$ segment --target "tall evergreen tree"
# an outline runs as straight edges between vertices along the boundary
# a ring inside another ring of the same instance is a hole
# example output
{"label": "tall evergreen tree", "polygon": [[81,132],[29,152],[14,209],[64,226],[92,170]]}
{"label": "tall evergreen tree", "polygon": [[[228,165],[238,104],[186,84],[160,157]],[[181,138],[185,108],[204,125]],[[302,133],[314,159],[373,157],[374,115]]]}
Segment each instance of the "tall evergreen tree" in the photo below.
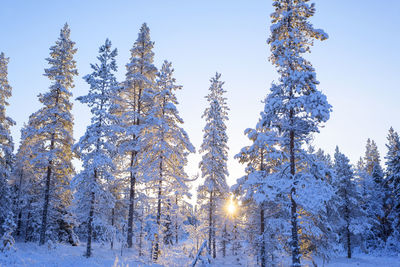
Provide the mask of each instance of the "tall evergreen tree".
{"label": "tall evergreen tree", "polygon": [[12,88],[9,84],[8,79],[8,68],[9,58],[5,57],[3,51],[0,55],[0,251],[7,250],[13,245],[14,241],[12,234],[15,226],[14,221],[14,217],[12,209],[11,194],[9,183],[13,162],[13,142],[10,131],[10,127],[16,123],[11,118],[6,115],[6,108],[8,105],[7,99],[12,95]]}
{"label": "tall evergreen tree", "polygon": [[37,148],[41,147],[42,151],[35,151],[36,154],[32,161],[38,168],[46,167],[46,171],[44,179],[44,186],[40,237],[39,244],[43,245],[48,237],[52,239],[61,238],[73,243],[72,232],[70,221],[68,208],[71,203],[72,196],[70,188],[70,181],[74,173],[72,162],[73,155],[72,151],[73,137],[73,117],[71,113],[72,105],[70,99],[72,95],[71,90],[74,86],[73,81],[73,77],[77,75],[76,63],[73,57],[77,50],[74,47],[75,43],[70,40],[70,31],[69,27],[66,23],[61,30],[60,35],[54,46],[50,47],[50,57],[46,59],[51,67],[45,69],[45,74],[52,82],[49,92],[39,95],[39,100],[44,106],[32,116],[32,121],[31,126],[28,130],[28,138],[35,139]]}
{"label": "tall evergreen tree", "polygon": [[226,161],[228,153],[226,127],[225,123],[228,119],[228,109],[224,93],[226,92],[223,88],[224,82],[220,81],[221,74],[217,73],[211,80],[210,92],[206,97],[209,105],[204,112],[203,117],[207,121],[203,131],[204,132],[203,141],[200,151],[203,155],[199,165],[202,173],[202,176],[205,180],[203,185],[199,187],[199,191],[202,191],[202,195],[208,194],[208,200],[202,208],[208,210],[208,229],[209,253],[211,256],[211,249],[213,258],[216,258],[216,238],[215,236],[216,210],[221,201],[227,197],[228,189],[226,182],[226,178],[228,174]]}
{"label": "tall evergreen tree", "polygon": [[44,173],[43,168],[35,168],[35,166],[30,163],[35,154],[34,145],[34,140],[27,138],[27,131],[30,127],[29,125],[25,125],[21,130],[21,138],[19,147],[15,157],[15,165],[13,170],[12,181],[14,188],[14,193],[15,203],[14,212],[17,218],[16,222],[17,226],[15,235],[19,237],[25,237],[25,241],[31,241],[38,238],[34,238],[39,232],[38,228],[39,224],[40,211],[37,206],[40,201],[38,197],[41,191],[41,187],[40,182]]}
{"label": "tall evergreen tree", "polygon": [[165,206],[168,195],[175,195],[178,191],[182,195],[189,195],[188,179],[184,169],[187,163],[187,156],[189,152],[195,152],[194,147],[190,142],[187,134],[181,127],[183,121],[179,114],[176,106],[178,103],[175,92],[183,87],[177,84],[173,75],[173,69],[170,62],[164,61],[161,69],[157,74],[157,79],[154,88],[151,93],[152,104],[148,109],[144,121],[144,125],[140,139],[141,160],[140,167],[146,182],[146,187],[156,188],[157,204],[156,218],[157,228],[153,253],[153,260],[157,261],[159,253],[161,227],[162,223],[161,221],[163,206]]}
{"label": "tall evergreen tree", "polygon": [[125,163],[124,171],[129,173],[129,201],[128,205],[129,209],[128,218],[127,241],[128,247],[132,247],[134,210],[134,203],[138,179],[137,167],[139,162],[138,159],[138,141],[140,130],[143,124],[145,111],[148,105],[144,103],[149,101],[148,96],[153,87],[157,69],[153,64],[154,53],[152,51],[154,44],[150,38],[150,30],[145,22],[140,29],[138,37],[131,50],[131,55],[130,62],[126,65],[127,73],[123,88],[120,94],[121,100],[120,102],[121,108],[119,112],[124,129],[124,133],[119,141],[120,153],[124,158],[129,157],[129,160]]}
{"label": "tall evergreen tree", "polygon": [[76,199],[78,203],[78,210],[81,216],[87,225],[87,247],[86,256],[91,257],[91,244],[93,233],[93,229],[101,229],[102,233],[97,233],[98,237],[102,235],[110,235],[113,231],[112,226],[107,224],[111,210],[113,209],[115,200],[111,191],[111,186],[114,179],[114,174],[115,167],[113,163],[113,159],[117,153],[116,142],[117,135],[120,131],[118,125],[118,117],[110,112],[114,108],[113,105],[118,102],[117,96],[120,88],[113,73],[117,71],[115,58],[117,55],[117,49],[111,50],[111,41],[106,39],[105,44],[100,47],[98,59],[101,64],[92,64],[93,73],[84,77],[85,81],[90,85],[89,94],[76,98],[82,103],[86,104],[91,108],[92,118],[91,123],[84,134],[76,145],[76,148],[83,162],[83,169],[76,177],[74,182],[76,187]]}
{"label": "tall evergreen tree", "polygon": [[44,178],[47,166],[36,164],[31,160],[36,158],[38,154],[44,152],[44,147],[45,143],[39,142],[41,137],[37,135],[33,135],[31,130],[35,128],[36,112],[29,117],[28,124],[23,126],[21,133],[20,145],[16,154],[15,160],[15,164],[12,177],[13,180],[15,203],[14,211],[17,217],[17,221],[16,236],[23,238],[26,241],[32,241],[39,240],[40,224],[42,209],[43,176]]}
{"label": "tall evergreen tree", "polygon": [[[275,11],[271,14],[272,24],[270,37],[268,41],[271,47],[271,55],[270,59],[277,69],[279,76],[279,81],[273,84],[266,100],[262,124],[274,131],[282,151],[282,155],[288,162],[279,175],[288,179],[290,191],[288,193],[290,199],[291,229],[290,245],[292,256],[292,266],[300,266],[299,221],[299,206],[304,210],[315,213],[322,206],[314,205],[315,200],[310,201],[309,197],[314,195],[312,188],[316,186],[311,176],[304,171],[307,164],[306,152],[302,150],[302,145],[307,142],[312,134],[319,132],[319,125],[328,120],[331,109],[324,94],[316,88],[319,83],[316,79],[315,71],[310,62],[303,57],[304,53],[309,52],[314,39],[321,40],[327,39],[327,34],[321,30],[315,29],[308,20],[315,14],[315,6],[307,0],[275,0],[273,4]],[[323,187],[322,181],[319,185]]]}
{"label": "tall evergreen tree", "polygon": [[[388,216],[392,224],[392,236],[393,244],[399,244],[400,240],[400,139],[398,133],[394,131],[391,127],[387,138],[388,142],[386,145],[388,151],[385,157],[386,161],[386,179],[388,186],[390,190],[390,195],[388,199],[387,206],[390,212]],[[397,248],[400,249],[400,247]]]}
{"label": "tall evergreen tree", "polygon": [[363,185],[367,187],[363,190],[366,194],[365,198],[368,216],[369,216],[372,225],[371,234],[367,239],[367,246],[373,248],[384,245],[380,242],[386,242],[390,226],[388,224],[387,216],[388,216],[386,203],[389,195],[389,192],[382,168],[380,164],[380,155],[376,144],[374,140],[368,139],[367,141],[366,150],[364,158],[364,166],[365,180]]}
{"label": "tall evergreen tree", "polygon": [[355,244],[352,241],[353,236],[364,232],[368,227],[365,221],[365,215],[363,209],[358,205],[361,197],[354,181],[354,173],[347,157],[339,151],[339,147],[336,147],[334,158],[335,159],[334,166],[334,170],[335,174],[333,178],[333,185],[336,191],[336,196],[338,197],[337,208],[341,216],[340,220],[337,224],[339,234],[344,242],[347,252],[347,257],[351,259],[352,253],[352,248]]}
{"label": "tall evergreen tree", "polygon": [[[234,192],[240,195],[250,214],[249,218],[250,222],[248,222],[250,228],[252,222],[260,235],[256,238],[259,242],[254,242],[255,247],[259,247],[258,256],[262,267],[275,264],[273,259],[276,252],[276,239],[272,237],[273,233],[280,232],[272,222],[278,216],[269,216],[272,212],[276,215],[281,212],[278,203],[277,199],[271,200],[266,197],[267,193],[264,188],[269,186],[268,176],[276,171],[276,167],[280,165],[280,161],[270,156],[277,152],[275,148],[276,140],[267,138],[265,134],[268,129],[264,128],[262,124],[258,123],[255,129],[248,129],[244,132],[252,142],[252,144],[241,149],[240,153],[235,156],[241,163],[246,163],[246,175],[238,180],[236,184],[233,186]],[[253,223],[252,219],[258,221]]]}

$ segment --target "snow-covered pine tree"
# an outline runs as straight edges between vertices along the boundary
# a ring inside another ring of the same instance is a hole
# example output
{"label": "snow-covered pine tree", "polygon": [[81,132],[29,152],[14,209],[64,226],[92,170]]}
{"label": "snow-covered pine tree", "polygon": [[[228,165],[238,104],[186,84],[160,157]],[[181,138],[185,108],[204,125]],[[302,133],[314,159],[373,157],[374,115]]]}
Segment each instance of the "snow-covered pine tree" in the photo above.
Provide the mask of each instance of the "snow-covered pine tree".
{"label": "snow-covered pine tree", "polygon": [[[188,178],[183,168],[187,165],[187,154],[196,152],[187,134],[181,126],[183,121],[179,114],[177,107],[178,102],[175,93],[183,87],[176,84],[171,63],[165,60],[161,69],[157,74],[157,79],[154,87],[149,96],[142,96],[153,100],[146,113],[144,124],[139,139],[141,159],[140,165],[140,169],[147,187],[154,188],[157,201],[156,207],[156,222],[158,230],[155,237],[153,253],[153,260],[157,261],[160,251],[161,229],[162,224],[161,220],[167,199],[179,192],[180,196],[189,195]],[[171,208],[171,202],[175,200],[169,199],[170,206]]]}
{"label": "snow-covered pine tree", "polygon": [[39,244],[43,245],[48,237],[52,240],[67,240],[71,243],[75,243],[73,236],[72,227],[70,220],[70,213],[68,209],[71,203],[72,195],[70,188],[70,182],[74,172],[72,164],[73,152],[72,154],[73,134],[73,117],[71,113],[72,105],[70,99],[72,95],[70,89],[74,87],[73,81],[73,77],[77,75],[76,63],[73,57],[77,50],[74,46],[74,42],[70,40],[70,28],[66,23],[61,30],[60,35],[54,46],[50,47],[50,57],[46,59],[51,67],[45,69],[45,74],[52,82],[49,92],[39,95],[39,100],[45,106],[34,114],[32,125],[28,130],[28,138],[36,139],[36,146],[43,149],[40,151],[35,151],[35,156],[31,162],[40,168],[45,167],[44,182],[40,237]]}
{"label": "snow-covered pine tree", "polygon": [[253,246],[257,248],[257,254],[260,261],[260,266],[273,265],[277,247],[277,243],[275,238],[271,238],[273,234],[279,233],[281,229],[274,229],[273,219],[277,217],[270,214],[276,215],[280,212],[277,203],[279,203],[279,199],[268,199],[267,194],[264,189],[267,183],[268,175],[276,171],[274,168],[280,164],[276,158],[270,156],[277,152],[275,148],[276,142],[276,138],[272,135],[265,134],[269,129],[264,128],[262,124],[258,123],[255,129],[246,129],[245,133],[252,142],[252,144],[243,148],[235,157],[241,164],[247,164],[245,176],[237,180],[237,184],[232,187],[233,191],[241,198],[249,213],[247,225],[249,229],[252,225],[256,225],[258,235],[255,242],[252,239]]}
{"label": "snow-covered pine tree", "polygon": [[20,144],[15,159],[15,164],[12,177],[12,183],[14,188],[15,202],[14,212],[17,217],[16,224],[17,222],[16,236],[23,238],[25,242],[39,240],[40,224],[40,218],[42,210],[42,205],[43,179],[46,170],[45,166],[41,166],[38,164],[33,164],[32,161],[38,154],[44,152],[43,143],[39,142],[40,136],[31,135],[31,129],[35,128],[35,113],[29,117],[28,124],[21,129],[21,137]]}
{"label": "snow-covered pine tree", "polygon": [[400,249],[400,186],[400,139],[398,133],[391,127],[387,138],[388,142],[386,145],[388,151],[385,157],[386,161],[385,163],[386,167],[386,179],[388,186],[390,190],[390,197],[388,200],[387,205],[390,211],[388,217],[391,223],[391,229],[392,231],[390,239],[390,246],[394,246],[395,249]]}
{"label": "snow-covered pine tree", "polygon": [[119,143],[121,158],[129,158],[125,163],[123,167],[123,172],[129,174],[129,204],[127,238],[128,247],[132,247],[133,231],[134,203],[138,179],[138,174],[136,169],[138,164],[138,140],[140,129],[144,119],[143,114],[147,107],[144,103],[143,98],[147,91],[151,90],[154,85],[155,77],[157,70],[153,63],[154,54],[152,51],[154,44],[150,38],[150,30],[145,22],[141,27],[137,38],[131,50],[131,55],[130,62],[126,65],[127,73],[123,88],[120,94],[121,99],[120,104],[121,108],[118,112],[124,129],[124,133],[120,138]]}
{"label": "snow-covered pine tree", "polygon": [[364,165],[365,178],[364,185],[367,187],[363,190],[366,194],[365,198],[367,209],[367,215],[370,219],[372,227],[371,230],[371,235],[367,239],[367,246],[371,248],[375,248],[378,246],[385,246],[382,242],[386,242],[388,230],[389,228],[387,219],[388,213],[385,211],[386,207],[386,202],[389,195],[389,191],[380,162],[380,156],[375,140],[367,139],[366,150],[364,158]]}
{"label": "snow-covered pine tree", "polygon": [[204,112],[202,117],[207,121],[203,131],[204,133],[203,140],[200,151],[203,155],[199,165],[204,179],[204,184],[198,188],[202,196],[208,195],[208,200],[204,201],[201,209],[208,210],[208,231],[209,253],[211,256],[211,249],[213,258],[216,258],[216,230],[215,226],[216,222],[216,210],[221,201],[227,198],[227,194],[229,191],[226,181],[226,177],[228,176],[227,165],[228,148],[227,145],[228,137],[226,133],[226,127],[225,123],[228,119],[228,108],[226,102],[225,91],[223,87],[224,82],[220,81],[221,74],[218,73],[210,79],[211,85],[209,89],[210,91],[206,98],[209,103],[209,105]]}
{"label": "snow-covered pine tree", "polygon": [[[279,136],[278,142],[282,152],[282,156],[286,161],[279,175],[287,180],[283,185],[289,183],[290,192],[286,192],[290,198],[291,230],[290,246],[292,255],[292,266],[300,266],[299,213],[299,206],[303,210],[316,214],[320,209],[324,209],[323,204],[325,199],[315,199],[322,194],[317,190],[324,190],[325,181],[317,180],[304,170],[304,164],[308,165],[306,154],[302,147],[309,139],[313,133],[318,133],[320,124],[326,122],[329,118],[331,107],[328,103],[325,95],[316,88],[319,83],[316,79],[315,71],[310,62],[303,57],[304,53],[309,52],[314,39],[325,40],[329,36],[323,31],[313,27],[309,20],[315,14],[315,4],[309,4],[309,0],[277,0],[273,2],[275,10],[271,15],[272,22],[271,33],[268,42],[271,47],[271,55],[270,60],[275,66],[280,77],[277,83],[272,84],[269,95],[267,96],[263,116],[263,125],[272,130]],[[323,198],[331,196],[323,194]]]}
{"label": "snow-covered pine tree", "polygon": [[354,247],[354,243],[352,240],[355,236],[364,232],[368,227],[365,218],[364,210],[359,206],[361,195],[357,189],[354,179],[354,174],[348,158],[340,152],[338,147],[336,147],[334,158],[334,174],[332,183],[336,191],[335,196],[339,199],[336,203],[337,207],[336,207],[340,215],[340,221],[335,223],[338,233],[345,246],[347,253],[347,257],[351,259],[352,251],[352,247]]}
{"label": "snow-covered pine tree", "polygon": [[6,108],[8,104],[7,99],[12,95],[12,88],[9,84],[8,79],[8,69],[9,57],[8,59],[3,52],[0,55],[0,251],[8,250],[13,246],[14,240],[12,236],[15,227],[13,210],[12,207],[12,197],[9,183],[13,162],[13,142],[10,131],[10,127],[16,123],[11,118],[6,115]]}
{"label": "snow-covered pine tree", "polygon": [[99,64],[91,64],[92,73],[83,77],[90,86],[88,94],[77,98],[80,102],[88,105],[91,109],[92,116],[91,123],[87,128],[85,133],[75,146],[74,150],[76,149],[82,161],[83,170],[74,178],[74,184],[76,191],[75,197],[77,204],[77,210],[81,222],[86,223],[87,231],[87,244],[86,257],[90,257],[92,253],[91,243],[94,230],[96,232],[96,237],[100,239],[102,237],[110,241],[112,237],[111,235],[114,231],[113,226],[108,224],[110,215],[113,208],[115,200],[111,191],[111,186],[114,179],[114,174],[115,167],[113,163],[114,158],[117,153],[116,140],[117,135],[120,131],[118,117],[110,112],[114,107],[115,103],[119,102],[117,98],[120,88],[114,74],[117,70],[115,58],[117,55],[117,49],[112,50],[110,40],[106,39],[105,44],[100,47],[98,56]]}

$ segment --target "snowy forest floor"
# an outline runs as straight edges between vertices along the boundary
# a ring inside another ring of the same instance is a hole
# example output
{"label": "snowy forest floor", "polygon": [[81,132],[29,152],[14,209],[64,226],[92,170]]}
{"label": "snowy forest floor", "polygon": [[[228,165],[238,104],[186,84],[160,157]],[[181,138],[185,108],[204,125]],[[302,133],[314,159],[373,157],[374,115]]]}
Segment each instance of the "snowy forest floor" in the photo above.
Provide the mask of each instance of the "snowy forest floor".
{"label": "snowy forest floor", "polygon": [[[38,266],[57,266],[61,267],[82,266],[89,267],[96,266],[135,267],[180,266],[189,266],[193,259],[183,252],[184,248],[182,246],[168,252],[168,256],[162,256],[159,261],[162,264],[152,264],[143,260],[138,258],[136,252],[128,249],[124,249],[121,257],[121,249],[110,250],[108,245],[103,247],[99,244],[94,244],[93,256],[89,259],[83,256],[86,248],[84,243],[74,247],[67,245],[58,244],[51,248],[47,246],[39,246],[35,243],[27,243],[17,242],[15,245],[16,250],[7,255],[0,253],[0,266]],[[324,265],[318,260],[314,261],[320,266],[333,267],[350,267],[354,266],[367,267],[377,267],[381,266],[388,267],[400,267],[400,255],[396,256],[379,256],[360,254],[356,254],[351,260],[344,257],[333,258],[329,263]],[[215,260],[212,266],[253,266],[255,265],[247,261],[245,254],[237,257],[230,257]],[[304,266],[313,266],[311,262],[304,260]],[[282,266],[287,266],[288,263],[282,263]]]}

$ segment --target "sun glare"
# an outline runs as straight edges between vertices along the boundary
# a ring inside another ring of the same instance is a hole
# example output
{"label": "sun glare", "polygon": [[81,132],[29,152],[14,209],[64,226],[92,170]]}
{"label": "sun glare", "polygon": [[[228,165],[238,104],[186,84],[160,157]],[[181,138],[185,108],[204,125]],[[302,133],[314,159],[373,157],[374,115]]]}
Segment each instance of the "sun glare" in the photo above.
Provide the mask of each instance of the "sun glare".
{"label": "sun glare", "polygon": [[235,204],[231,199],[229,203],[228,202],[227,210],[230,215],[232,215],[236,212],[236,208]]}

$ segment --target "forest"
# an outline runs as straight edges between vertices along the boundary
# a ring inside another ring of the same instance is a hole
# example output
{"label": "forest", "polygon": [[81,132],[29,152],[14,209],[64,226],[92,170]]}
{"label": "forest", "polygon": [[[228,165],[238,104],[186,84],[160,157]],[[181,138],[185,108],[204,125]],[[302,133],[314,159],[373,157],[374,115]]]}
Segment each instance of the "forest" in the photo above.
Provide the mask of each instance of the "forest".
{"label": "forest", "polygon": [[[199,148],[192,144],[179,111],[178,91],[187,89],[178,83],[172,63],[166,60],[158,67],[154,61],[155,52],[149,26],[145,23],[140,26],[124,70],[119,70],[116,61],[118,51],[108,38],[99,45],[97,57],[92,59],[91,72],[82,76],[87,86],[85,95],[77,95],[73,90],[78,72],[76,57],[77,45],[71,38],[71,28],[66,22],[50,49],[44,74],[49,84],[47,91],[38,95],[40,108],[30,115],[21,130],[20,144],[14,144],[11,129],[16,124],[7,110],[14,89],[8,78],[9,59],[5,53],[0,52],[0,266],[315,266],[400,266],[400,136],[392,127],[388,130],[384,162],[374,140],[368,139],[358,162],[354,165],[337,145],[333,155],[313,145],[313,140],[328,121],[334,110],[319,84],[317,73],[308,57],[315,42],[328,40],[328,34],[312,25],[310,20],[316,13],[316,5],[308,0],[274,0],[266,46],[270,52],[268,60],[277,74],[277,79],[271,82],[264,99],[254,99],[254,103],[264,101],[257,123],[243,132],[249,142],[242,145],[241,151],[229,151],[227,122],[236,118],[231,116],[223,74],[217,72],[210,78],[205,108],[199,121],[202,125],[202,142]],[[72,111],[74,99],[89,108],[91,118],[85,132],[78,140],[74,139],[74,115]],[[243,166],[245,173],[241,178],[227,170],[228,152]],[[198,175],[189,175],[187,170],[189,154],[199,153]],[[351,261],[354,256],[372,260],[361,265]],[[237,181],[230,187],[227,180],[230,175]],[[124,80],[117,80],[117,72],[124,72]],[[51,254],[62,259],[53,261]]]}

